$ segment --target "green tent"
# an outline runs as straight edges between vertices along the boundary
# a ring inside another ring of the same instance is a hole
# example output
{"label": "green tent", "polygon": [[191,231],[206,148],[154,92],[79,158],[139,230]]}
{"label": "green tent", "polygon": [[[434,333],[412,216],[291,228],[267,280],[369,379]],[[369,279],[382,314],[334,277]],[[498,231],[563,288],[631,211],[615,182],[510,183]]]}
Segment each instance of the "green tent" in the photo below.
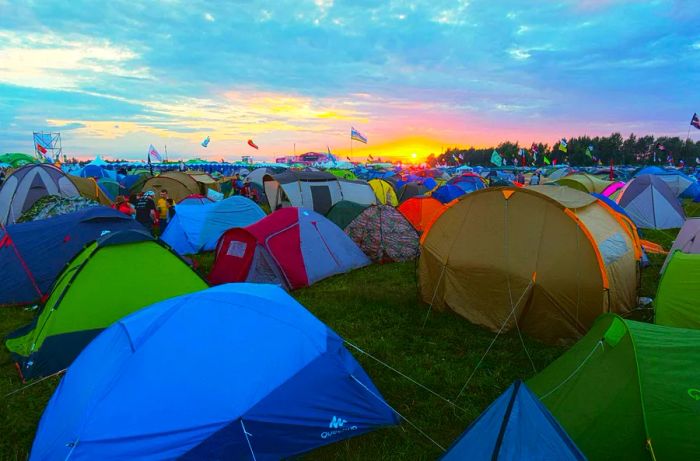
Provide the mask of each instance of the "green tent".
{"label": "green tent", "polygon": [[589,460],[683,460],[698,459],[700,446],[700,331],[667,327],[625,320],[615,314],[606,314],[598,318],[588,333],[568,351],[532,379],[527,384],[560,423]]}
{"label": "green tent", "polygon": [[24,379],[46,376],[66,368],[90,341],[113,322],[141,308],[165,299],[207,288],[207,284],[177,255],[143,231],[124,231],[107,234],[90,244],[67,265],[57,279],[46,301],[42,306],[34,322],[10,335],[6,345],[17,362]]}
{"label": "green tent", "polygon": [[357,180],[357,177],[352,170],[347,170],[334,168],[330,168],[332,169],[325,170],[329,173],[330,173],[339,178],[349,180]]}
{"label": "green tent", "polygon": [[367,206],[350,201],[345,200],[338,202],[327,212],[326,217],[342,229],[344,229],[358,216],[367,208]]}
{"label": "green tent", "polygon": [[9,164],[13,168],[18,168],[28,164],[39,163],[41,162],[34,157],[26,154],[20,153],[7,153],[0,156],[0,163]]}
{"label": "green tent", "polygon": [[587,193],[601,193],[612,183],[609,181],[603,180],[595,176],[583,173],[581,174],[573,174],[556,180],[556,183],[563,186],[567,186],[581,191]]}
{"label": "green tent", "polygon": [[654,302],[656,324],[684,328],[700,329],[700,254],[690,254],[676,250],[671,256],[659,283],[656,298]]}

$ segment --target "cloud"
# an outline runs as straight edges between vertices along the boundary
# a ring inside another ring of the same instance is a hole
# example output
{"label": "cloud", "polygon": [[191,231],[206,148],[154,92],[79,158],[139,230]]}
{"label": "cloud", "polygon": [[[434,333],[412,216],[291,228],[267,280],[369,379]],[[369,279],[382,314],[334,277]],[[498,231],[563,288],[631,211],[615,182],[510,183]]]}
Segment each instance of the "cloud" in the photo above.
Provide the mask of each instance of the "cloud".
{"label": "cloud", "polygon": [[207,12],[204,15],[204,19],[207,21],[211,22],[215,22],[215,18],[211,13]]}

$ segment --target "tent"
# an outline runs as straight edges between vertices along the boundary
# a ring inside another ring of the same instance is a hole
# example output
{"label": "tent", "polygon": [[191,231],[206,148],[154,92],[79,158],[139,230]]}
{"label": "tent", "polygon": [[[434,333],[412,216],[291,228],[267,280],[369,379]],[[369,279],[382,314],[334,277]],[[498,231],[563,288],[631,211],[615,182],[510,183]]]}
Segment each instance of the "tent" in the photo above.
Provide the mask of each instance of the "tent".
{"label": "tent", "polygon": [[329,211],[325,217],[336,224],[339,228],[344,229],[364,210],[368,207],[351,201],[344,200],[336,203]]}
{"label": "tent", "polygon": [[0,188],[0,224],[5,225],[13,223],[39,199],[48,195],[56,195],[64,197],[76,197],[81,195],[66,174],[59,169],[49,164],[31,164],[20,168],[8,176]]}
{"label": "tent", "polygon": [[655,324],[685,328],[700,329],[700,253],[690,254],[677,250],[669,254],[668,263],[659,282],[656,296],[654,300],[655,316]]}
{"label": "tent", "polygon": [[62,271],[33,323],[8,336],[6,343],[24,379],[46,376],[63,369],[69,365],[86,345],[104,329],[122,317],[152,303],[175,296],[206,288],[207,284],[181,259],[158,241],[154,241],[150,235],[142,231],[110,232],[87,246]]}
{"label": "tent", "polygon": [[494,331],[509,331],[517,326],[532,337],[547,343],[568,343],[584,335],[597,316],[605,312],[626,313],[636,305],[638,288],[638,263],[642,253],[635,243],[634,231],[612,211],[591,195],[567,187],[551,186],[534,186],[527,188],[490,188],[471,193],[451,203],[423,234],[418,268],[420,293],[423,300],[438,309],[449,308],[470,321]]}
{"label": "tent", "polygon": [[413,197],[400,204],[397,209],[413,226],[418,232],[422,232],[446,207],[438,200],[432,197]]}
{"label": "tent", "polygon": [[26,154],[20,153],[6,153],[1,155],[0,156],[0,163],[7,164],[14,168],[18,168],[30,164],[34,164],[39,162],[36,158]]}
{"label": "tent", "polygon": [[166,189],[170,198],[177,202],[190,195],[201,193],[199,183],[189,175],[185,173],[174,171],[169,171],[148,179],[143,185],[142,191],[153,190],[157,195],[161,190]]}
{"label": "tent", "polygon": [[663,169],[656,166],[644,167],[636,173],[635,177],[647,174],[655,176],[662,180],[668,185],[672,192],[676,197],[687,198],[693,198],[700,194],[700,185],[696,179],[683,173],[675,168]]}
{"label": "tent", "polygon": [[337,177],[342,179],[353,180],[357,180],[357,178],[355,174],[350,170],[344,169],[332,168],[327,170],[327,172],[332,174]]}
{"label": "tent", "polygon": [[259,206],[249,199],[241,196],[233,196],[221,201],[209,203],[198,206],[176,206],[176,213],[161,237],[173,250],[182,255],[214,250],[218,240],[225,231],[234,227],[243,227],[251,224],[263,218],[265,214]]}
{"label": "tent", "polygon": [[684,253],[695,254],[700,254],[700,218],[688,218],[684,223],[680,231],[677,235],[660,271],[663,273],[667,265],[674,252],[678,250]]}
{"label": "tent", "polygon": [[643,228],[658,229],[681,228],[685,219],[685,213],[679,201],[663,180],[659,176],[651,175],[640,175],[629,182],[617,197],[618,204],[627,211],[637,226]]}
{"label": "tent", "polygon": [[96,338],[73,363],[46,407],[37,431],[30,459],[134,459],[147,458],[193,460],[274,460],[291,458],[312,449],[398,423],[398,419],[356,359],[344,348],[343,339],[282,290],[270,285],[229,284],[159,302],[116,322]]}
{"label": "tent", "polygon": [[387,180],[381,179],[373,179],[368,182],[374,192],[378,204],[396,206],[398,205],[398,199],[395,191],[393,186]]}
{"label": "tent", "polygon": [[327,172],[313,171],[287,171],[280,174],[263,176],[265,195],[272,211],[285,207],[307,208],[322,214],[326,214],[334,204],[342,200],[347,200],[366,205],[373,204],[375,199],[368,184],[363,181],[342,180]]}
{"label": "tent", "polygon": [[89,208],[98,207],[102,205],[92,200],[82,197],[63,197],[55,195],[48,195],[41,198],[34,203],[30,209],[26,211],[17,219],[17,223],[23,223],[41,220],[75,212]]}
{"label": "tent", "polygon": [[588,193],[601,193],[613,183],[600,179],[595,176],[583,173],[566,176],[557,180],[556,183],[560,185],[569,187]]}
{"label": "tent", "polygon": [[78,172],[78,176],[85,178],[91,178],[98,179],[103,178],[112,179],[107,170],[100,165],[91,163],[86,165]]}
{"label": "tent", "polygon": [[0,230],[0,265],[3,269],[3,275],[0,279],[0,305],[16,305],[36,303],[48,293],[56,278],[64,267],[86,244],[95,240],[105,233],[133,229],[142,229],[141,225],[126,215],[105,207],[94,207],[67,214],[42,220],[6,226],[4,230]]}
{"label": "tent", "polygon": [[485,410],[450,447],[440,461],[491,461],[506,460],[510,461],[529,460],[582,460],[586,459],[556,420],[526,385],[520,381],[516,381]]}
{"label": "tent", "polygon": [[611,182],[608,186],[605,187],[601,193],[603,195],[607,197],[614,197],[616,192],[617,192],[625,186],[625,182],[621,181]]}
{"label": "tent", "polygon": [[700,450],[700,440],[697,436],[697,430],[700,426],[700,391],[698,384],[700,380],[700,331],[667,327],[625,320],[613,314],[606,314],[598,319],[586,336],[527,383],[588,458],[606,460],[695,460]]}
{"label": "tent", "polygon": [[447,185],[455,186],[460,188],[466,193],[468,193],[485,188],[486,186],[485,182],[479,175],[472,173],[465,173],[450,179],[447,183]]}
{"label": "tent", "polygon": [[83,177],[68,175],[68,177],[78,190],[81,196],[95,201],[103,205],[111,205],[112,201],[104,192],[95,179],[91,177]]}
{"label": "tent", "polygon": [[373,262],[399,262],[412,260],[417,257],[419,246],[417,233],[408,220],[394,207],[387,205],[374,205],[367,208],[361,213],[346,227],[345,231],[351,238]]}
{"label": "tent", "polygon": [[413,197],[421,196],[427,193],[430,190],[422,184],[415,182],[410,182],[402,185],[399,189],[397,195],[398,202],[402,203],[409,199]]}
{"label": "tent", "polygon": [[262,283],[277,283],[288,289],[294,289],[310,285],[322,279],[368,265],[370,261],[347,235],[334,224],[322,216],[310,210],[289,207],[278,210],[254,224],[247,227],[230,229],[221,236],[216,249],[216,257],[208,279],[214,284],[244,281]]}
{"label": "tent", "polygon": [[214,203],[213,200],[205,196],[198,194],[193,194],[184,198],[177,203],[177,205],[182,205],[186,206],[191,205],[200,205]]}
{"label": "tent", "polygon": [[431,196],[444,204],[448,203],[457,198],[461,196],[466,194],[465,190],[455,185],[450,185],[446,184],[437,188],[436,190],[432,192]]}

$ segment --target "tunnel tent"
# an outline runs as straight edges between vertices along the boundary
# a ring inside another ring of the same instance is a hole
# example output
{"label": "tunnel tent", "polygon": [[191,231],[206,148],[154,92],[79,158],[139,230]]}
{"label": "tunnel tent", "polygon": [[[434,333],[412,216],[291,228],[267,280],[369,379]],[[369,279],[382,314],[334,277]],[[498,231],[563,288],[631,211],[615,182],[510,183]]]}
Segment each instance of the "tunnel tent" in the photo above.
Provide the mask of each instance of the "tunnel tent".
{"label": "tunnel tent", "polygon": [[581,337],[600,314],[607,312],[625,313],[636,306],[638,287],[638,262],[641,255],[637,248],[631,230],[593,196],[573,189],[556,186],[536,186],[528,188],[489,188],[474,192],[452,202],[423,234],[418,268],[421,299],[437,309],[449,308],[474,323],[495,331],[515,329],[515,322],[530,336],[547,343],[569,343]]}

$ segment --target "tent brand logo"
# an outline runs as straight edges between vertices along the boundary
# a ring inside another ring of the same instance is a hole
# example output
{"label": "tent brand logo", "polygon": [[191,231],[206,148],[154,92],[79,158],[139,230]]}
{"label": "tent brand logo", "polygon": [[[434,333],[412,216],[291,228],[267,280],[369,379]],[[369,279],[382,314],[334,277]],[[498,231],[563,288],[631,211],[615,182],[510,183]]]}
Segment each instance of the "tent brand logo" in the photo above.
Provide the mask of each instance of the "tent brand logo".
{"label": "tent brand logo", "polygon": [[692,388],[690,389],[688,389],[688,394],[690,397],[691,398],[697,401],[700,401],[700,389],[696,389]]}
{"label": "tent brand logo", "polygon": [[329,425],[329,428],[334,429],[342,428],[346,422],[348,421],[341,418],[334,416],[333,416]]}
{"label": "tent brand logo", "polygon": [[341,418],[342,417],[333,416],[329,424],[330,431],[325,431],[320,434],[322,439],[326,439],[334,436],[344,432],[352,431],[356,431],[358,428],[354,425],[345,425],[349,422]]}

